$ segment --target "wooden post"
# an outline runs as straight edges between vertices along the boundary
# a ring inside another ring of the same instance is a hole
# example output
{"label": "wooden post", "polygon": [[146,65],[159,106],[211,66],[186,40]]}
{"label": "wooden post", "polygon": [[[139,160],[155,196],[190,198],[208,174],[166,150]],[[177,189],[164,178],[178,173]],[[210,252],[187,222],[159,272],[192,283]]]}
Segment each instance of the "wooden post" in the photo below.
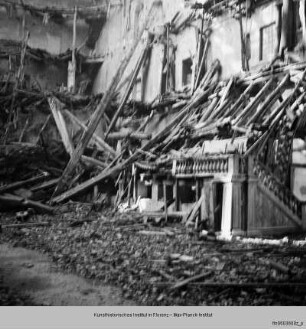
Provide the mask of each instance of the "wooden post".
{"label": "wooden post", "polygon": [[281,39],[280,44],[279,55],[283,55],[285,49],[290,48],[292,42],[291,38],[292,28],[293,11],[292,10],[292,0],[283,0],[282,13],[282,22]]}
{"label": "wooden post", "polygon": [[[282,28],[282,6],[281,4],[277,4],[276,6],[277,10],[276,27],[276,37],[277,35],[276,41],[275,52],[275,56],[277,56],[279,55],[280,47],[281,36]],[[302,1],[303,3],[305,2],[303,1]]]}
{"label": "wooden post", "polygon": [[306,24],[305,1],[301,0],[303,1],[299,1],[299,13],[302,29],[302,37],[303,45],[305,45],[306,43]]}
{"label": "wooden post", "polygon": [[169,89],[169,82],[170,64],[170,55],[169,50],[170,52],[169,46],[170,48],[169,32],[170,28],[170,24],[168,23],[166,26],[167,41],[166,58],[167,56],[166,77],[166,93]]}
{"label": "wooden post", "polygon": [[168,216],[167,201],[167,197],[166,193],[167,189],[166,186],[166,182],[167,181],[163,180],[163,194],[164,204],[165,210],[164,208],[165,214],[165,220],[166,224],[168,220]]}
{"label": "wooden post", "polygon": [[200,206],[200,209],[197,215],[195,223],[195,227],[197,230],[199,219],[200,218],[201,218],[203,212],[202,210],[202,206],[204,202],[204,195],[203,198],[200,192],[200,188],[199,190],[200,186],[198,178],[196,181],[196,203],[201,197],[202,203]]}
{"label": "wooden post", "polygon": [[248,232],[250,228],[256,227],[256,211],[257,189],[257,185],[258,181],[257,177],[253,174],[254,162],[254,156],[250,155],[248,158],[248,189],[247,196],[248,194],[247,201],[247,219],[246,228],[247,232]]}
{"label": "wooden post", "polygon": [[153,201],[158,201],[158,185],[157,176],[155,173],[152,178],[152,194],[151,192],[152,196],[151,197]]}
{"label": "wooden post", "polygon": [[175,201],[175,211],[179,211],[179,202],[178,187],[178,181],[176,177],[173,185],[173,194]]}
{"label": "wooden post", "polygon": [[22,40],[24,40],[26,35],[25,30],[26,32],[26,11],[24,10],[22,18]]}
{"label": "wooden post", "polygon": [[303,231],[306,231],[306,203],[302,204],[302,227]]}
{"label": "wooden post", "polygon": [[162,45],[163,49],[162,50],[163,53],[161,57],[161,65],[160,78],[160,82],[159,91],[160,95],[164,94],[165,90],[164,89],[164,67],[166,60],[166,45]]}
{"label": "wooden post", "polygon": [[246,59],[246,54],[245,39],[243,30],[242,17],[241,3],[239,1],[239,20],[240,30],[241,48],[241,54],[242,70],[245,71],[247,70]]}
{"label": "wooden post", "polygon": [[[74,71],[74,82],[75,82],[76,64],[76,36],[77,30],[76,32],[77,26],[77,10],[78,12],[76,5],[75,8],[74,15],[73,28],[73,32],[72,49],[72,63]],[[74,83],[73,90],[74,92],[75,90],[75,85]]]}
{"label": "wooden post", "polygon": [[134,163],[132,166],[133,185],[133,200],[136,205],[137,199],[137,168]]}
{"label": "wooden post", "polygon": [[77,15],[77,7],[75,6],[74,14],[73,27],[72,49],[72,54],[71,63],[68,64],[68,89],[69,89],[74,93],[75,91],[76,85],[75,81],[76,79],[76,35]]}
{"label": "wooden post", "polygon": [[245,234],[244,229],[245,229],[243,221],[242,210],[243,212],[242,205],[243,192],[242,190],[243,180],[245,179],[239,178],[233,178],[232,181],[233,196],[232,203],[232,234],[235,235],[241,235]]}

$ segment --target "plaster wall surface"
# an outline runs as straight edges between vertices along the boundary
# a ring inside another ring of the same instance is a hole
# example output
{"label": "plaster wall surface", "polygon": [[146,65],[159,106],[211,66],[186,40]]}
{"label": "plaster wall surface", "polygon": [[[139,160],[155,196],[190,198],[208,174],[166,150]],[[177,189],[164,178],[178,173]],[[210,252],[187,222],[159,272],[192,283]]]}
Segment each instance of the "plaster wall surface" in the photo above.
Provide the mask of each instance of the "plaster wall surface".
{"label": "plaster wall surface", "polygon": [[[153,1],[135,0],[128,0],[125,6],[111,8],[108,17],[107,21],[96,44],[95,53],[104,57],[104,62],[98,74],[94,84],[94,92],[98,93],[106,90],[120,63],[137,37]],[[143,97],[144,101],[152,101],[160,91],[160,79],[162,67],[163,53],[163,44],[155,43],[152,49],[150,64]],[[184,9],[184,0],[175,1],[163,0],[160,5],[155,8],[153,15],[151,15],[149,25],[149,31],[157,34],[161,32],[164,24],[170,21],[178,11],[188,12],[188,9]],[[196,44],[194,29],[192,28],[183,32],[183,36],[171,36],[171,40],[177,45],[176,57],[180,59],[193,54]],[[123,82],[130,74],[134,68],[141,51],[144,45],[142,40],[139,44],[122,79]],[[178,83],[181,75],[181,66],[177,65],[175,69]],[[182,87],[179,82],[177,87]]]}
{"label": "plaster wall surface", "polygon": [[[94,83],[94,93],[102,92],[106,90],[121,61],[136,37],[147,13],[153,1],[133,0],[126,0],[125,6],[111,8],[107,21],[96,44],[95,53],[104,57],[104,62]],[[211,25],[212,33],[210,39],[210,45],[208,53],[208,67],[215,58],[220,60],[222,68],[222,78],[227,79],[232,75],[241,73],[241,44],[239,20],[234,18],[231,12],[214,18]],[[274,2],[256,9],[252,16],[243,20],[243,32],[250,35],[250,69],[266,64],[267,60],[260,60],[260,34],[261,28],[276,22],[277,10]],[[184,87],[182,81],[182,62],[187,58],[195,59],[197,48],[197,38],[196,27],[200,27],[200,21],[196,20],[177,35],[170,34],[171,42],[176,46],[175,59],[175,89],[180,90]],[[143,100],[151,102],[160,92],[160,85],[163,55],[163,44],[155,43],[152,50],[148,72],[144,89]],[[184,7],[184,1],[178,1],[164,0],[156,9],[150,20],[149,30],[157,34],[163,30],[162,26],[173,18],[179,10],[184,18],[191,10]],[[122,80],[126,80],[134,67],[144,44],[140,43]],[[272,49],[276,40],[276,28],[273,27],[271,37]]]}

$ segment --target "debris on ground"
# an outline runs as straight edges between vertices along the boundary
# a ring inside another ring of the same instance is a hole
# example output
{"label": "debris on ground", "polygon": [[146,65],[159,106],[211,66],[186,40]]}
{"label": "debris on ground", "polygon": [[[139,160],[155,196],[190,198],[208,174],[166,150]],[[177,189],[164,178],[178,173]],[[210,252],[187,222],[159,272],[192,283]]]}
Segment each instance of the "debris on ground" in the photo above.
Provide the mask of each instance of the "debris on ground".
{"label": "debris on ground", "polygon": [[[285,242],[283,238],[279,244],[259,244],[254,241],[245,242],[238,238],[230,242],[202,240],[196,235],[191,236],[184,225],[170,222],[165,227],[157,226],[153,221],[144,222],[143,217],[136,213],[115,213],[110,209],[98,213],[91,210],[91,206],[77,203],[69,203],[57,209],[57,215],[53,216],[46,214],[36,215],[37,222],[49,221],[49,226],[22,228],[5,228],[0,237],[0,242],[8,242],[17,247],[23,247],[45,251],[64,271],[77,274],[83,277],[94,279],[121,287],[125,298],[133,298],[140,305],[305,305],[306,277],[306,250],[304,246],[297,246],[293,237],[288,237]],[[1,224],[12,223],[17,220],[10,214],[1,217]],[[168,231],[175,234],[164,234]]]}

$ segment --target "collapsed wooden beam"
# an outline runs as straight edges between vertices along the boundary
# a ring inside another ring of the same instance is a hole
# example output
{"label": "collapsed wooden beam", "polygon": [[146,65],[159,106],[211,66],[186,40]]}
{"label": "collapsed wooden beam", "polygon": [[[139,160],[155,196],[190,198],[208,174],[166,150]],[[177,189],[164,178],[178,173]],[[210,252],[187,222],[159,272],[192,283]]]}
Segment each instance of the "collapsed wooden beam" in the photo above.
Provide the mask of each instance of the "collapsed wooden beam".
{"label": "collapsed wooden beam", "polygon": [[178,282],[173,285],[170,289],[171,290],[173,290],[181,288],[191,283],[192,282],[202,279],[205,279],[213,275],[213,273],[212,271],[208,271],[192,277]]}
{"label": "collapsed wooden beam", "polygon": [[122,162],[112,167],[108,167],[95,177],[92,178],[75,187],[60,195],[54,197],[51,201],[53,203],[59,203],[69,199],[77,195],[86,191],[100,182],[107,178],[115,175],[136,160],[140,155],[140,151],[148,151],[151,147],[158,143],[159,140],[173,130],[175,126],[177,130],[178,123],[188,114],[188,112],[192,109],[198,106],[202,102],[207,99],[209,95],[211,90],[209,89],[205,91],[199,91],[194,94],[192,99],[189,104],[188,104],[158,133],[150,140],[139,150],[132,154],[129,158]]}
{"label": "collapsed wooden beam", "polygon": [[14,183],[3,186],[0,187],[0,194],[15,190],[18,188],[26,186],[31,184],[38,183],[46,179],[49,175],[48,173],[42,173],[44,174],[40,175],[30,178],[26,180],[15,182]]}
{"label": "collapsed wooden beam", "polygon": [[247,122],[247,127],[250,123],[254,123],[258,118],[262,116],[268,111],[270,107],[269,105],[273,104],[279,96],[283,90],[283,89],[288,82],[290,77],[290,76],[288,73],[279,84],[275,90],[268,96],[260,107]]}
{"label": "collapsed wooden beam", "polygon": [[122,112],[125,105],[133,89],[140,70],[147,56],[150,46],[151,48],[150,44],[147,44],[147,45],[143,50],[140,56],[135,69],[134,69],[132,77],[118,108],[112,119],[110,124],[105,134],[105,139],[107,140],[111,130],[112,130],[116,123],[118,118]]}
{"label": "collapsed wooden beam", "polygon": [[270,79],[263,87],[254,98],[243,110],[232,122],[232,125],[236,125],[240,123],[240,122],[244,120],[251,110],[257,106],[265,95],[271,86],[273,82],[273,79]]}
{"label": "collapsed wooden beam", "polygon": [[[270,289],[277,288],[284,288],[284,287],[288,288],[290,287],[301,288],[305,289],[306,287],[306,283],[302,282],[237,282],[188,282],[184,285],[199,287],[216,288],[235,288],[239,289],[244,288],[268,288],[266,289],[272,288]],[[153,284],[159,287],[167,287],[174,283],[168,282],[160,282]]]}
{"label": "collapsed wooden beam", "polygon": [[71,155],[73,152],[73,147],[72,142],[69,135],[66,124],[60,109],[61,109],[61,104],[59,100],[55,97],[48,97],[48,102],[54,119],[59,132],[63,143],[67,153]]}
{"label": "collapsed wooden beam", "polygon": [[68,164],[65,169],[61,178],[55,190],[54,195],[58,195],[60,193],[68,187],[72,177],[73,177],[74,171],[83,153],[98,125],[105,111],[108,107],[114,96],[117,86],[120,81],[127,66],[135,51],[144,32],[147,27],[156,4],[155,1],[152,5],[146,18],[138,38],[134,42],[125,58],[121,62],[117,71],[114,75],[113,79],[108,89],[105,93],[101,101],[98,105],[95,111],[91,117],[86,131],[84,131],[82,136],[72,155]]}
{"label": "collapsed wooden beam", "polygon": [[37,223],[30,223],[12,224],[8,224],[0,225],[0,228],[6,229],[13,228],[24,228],[37,227],[41,227],[50,226],[50,223],[46,222],[41,222]]}
{"label": "collapsed wooden beam", "polygon": [[128,132],[114,132],[109,134],[108,138],[114,140],[118,140],[128,138],[134,139],[147,140],[151,138],[152,137],[151,134],[144,133],[138,132],[132,132],[126,131]]}
{"label": "collapsed wooden beam", "polygon": [[[92,138],[98,146],[105,150],[107,153],[111,154],[112,157],[116,156],[116,152],[115,151],[112,147],[96,134],[94,133],[93,132]],[[88,129],[85,124],[70,112],[71,111],[65,110],[65,114],[75,123],[82,129],[85,131],[89,130]]]}
{"label": "collapsed wooden beam", "polygon": [[184,225],[188,226],[189,224],[189,223],[193,222],[196,216],[202,205],[205,198],[205,197],[203,194],[198,201],[197,201],[195,205],[191,210],[189,214],[187,216],[185,220],[186,224]]}
{"label": "collapsed wooden beam", "polygon": [[[297,92],[299,88],[303,81],[306,74],[306,70],[305,69],[302,75],[302,76],[296,85],[294,89],[288,97],[273,111],[272,112],[268,118],[267,117],[263,123],[263,126],[268,125],[270,125],[278,114],[279,113],[285,108],[287,107]],[[292,110],[293,109],[301,103],[299,102],[302,102],[305,96],[305,91],[294,103],[292,106]],[[289,111],[291,110],[290,108]]]}
{"label": "collapsed wooden beam", "polygon": [[4,195],[0,195],[0,202],[3,202],[3,204],[8,205],[24,207],[28,208],[32,208],[41,213],[52,213],[54,212],[54,208],[36,201],[25,199],[21,197],[10,194],[6,194]]}

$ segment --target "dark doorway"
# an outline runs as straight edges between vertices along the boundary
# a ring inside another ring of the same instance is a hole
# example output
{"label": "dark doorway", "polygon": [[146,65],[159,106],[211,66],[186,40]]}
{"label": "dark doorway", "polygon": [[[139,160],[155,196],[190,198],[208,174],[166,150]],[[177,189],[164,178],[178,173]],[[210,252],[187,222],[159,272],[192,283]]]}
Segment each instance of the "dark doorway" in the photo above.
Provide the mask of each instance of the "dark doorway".
{"label": "dark doorway", "polygon": [[213,184],[213,208],[214,226],[214,230],[217,231],[221,231],[222,216],[223,196],[223,183],[217,183]]}

